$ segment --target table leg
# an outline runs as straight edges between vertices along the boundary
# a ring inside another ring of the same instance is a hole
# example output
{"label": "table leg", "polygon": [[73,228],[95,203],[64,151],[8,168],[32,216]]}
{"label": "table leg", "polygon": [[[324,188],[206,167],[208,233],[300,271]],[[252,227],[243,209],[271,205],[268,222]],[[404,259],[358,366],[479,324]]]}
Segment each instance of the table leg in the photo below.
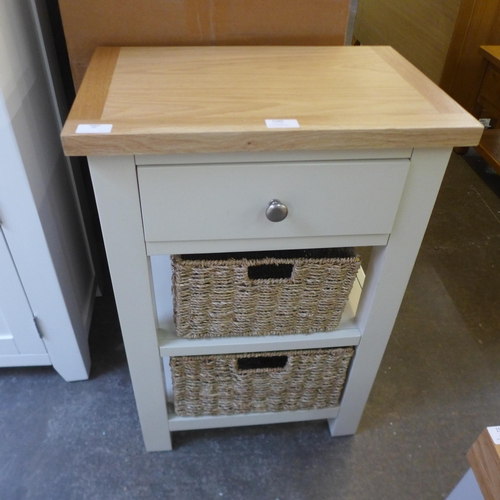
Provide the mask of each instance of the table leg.
{"label": "table leg", "polygon": [[410,168],[398,212],[388,244],[384,247],[374,247],[371,257],[357,314],[357,322],[362,335],[349,374],[338,417],[330,421],[330,429],[333,436],[355,434],[388,341],[429,220],[451,152],[449,148],[432,150],[415,150],[412,155]]}
{"label": "table leg", "polygon": [[157,326],[153,292],[150,277],[150,261],[146,253],[143,231],[135,163],[133,157],[123,156],[89,157],[89,164],[97,202],[110,271],[133,388],[146,449],[150,451],[171,450],[171,444],[166,403],[166,396],[163,369],[159,352],[157,337]]}

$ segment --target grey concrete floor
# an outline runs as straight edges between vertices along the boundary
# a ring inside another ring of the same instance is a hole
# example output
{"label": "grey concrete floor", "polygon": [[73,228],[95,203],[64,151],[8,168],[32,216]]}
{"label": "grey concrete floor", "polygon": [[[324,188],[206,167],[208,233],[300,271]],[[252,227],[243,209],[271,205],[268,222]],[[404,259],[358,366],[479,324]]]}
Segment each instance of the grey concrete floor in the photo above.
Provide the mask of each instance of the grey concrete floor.
{"label": "grey concrete floor", "polygon": [[66,384],[51,368],[0,369],[0,500],[230,499],[235,500],[392,500],[445,498],[469,467],[464,454],[485,426],[500,424],[500,309],[497,302],[500,295],[500,184],[498,175],[489,172],[473,154],[464,158],[453,155],[422,247],[401,310],[357,434],[351,437],[329,438],[326,421],[174,433],[174,452],[148,453],[144,451],[118,322],[111,295],[97,300],[90,341],[94,361],[90,381]]}

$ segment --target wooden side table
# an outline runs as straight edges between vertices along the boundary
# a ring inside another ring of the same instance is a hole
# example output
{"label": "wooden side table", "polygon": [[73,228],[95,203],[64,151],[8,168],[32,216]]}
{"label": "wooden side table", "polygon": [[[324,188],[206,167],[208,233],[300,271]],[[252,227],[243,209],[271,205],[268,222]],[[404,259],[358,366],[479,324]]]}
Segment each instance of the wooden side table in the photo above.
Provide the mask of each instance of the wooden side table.
{"label": "wooden side table", "polygon": [[475,148],[478,152],[496,171],[500,173],[500,46],[481,46],[479,50],[485,61],[484,75],[482,81],[478,94],[474,111],[474,115],[478,117],[487,117],[492,119],[491,128],[485,131],[481,139],[480,144]]}
{"label": "wooden side table", "polygon": [[500,498],[500,426],[489,427],[482,432],[467,454],[467,458],[475,475],[477,481],[486,500],[494,500]]}
{"label": "wooden side table", "polygon": [[[477,144],[484,127],[389,47],[161,47],[152,48],[103,48],[96,51],[62,134],[66,155],[88,155],[131,377],[147,450],[171,450],[170,431],[319,419],[328,419],[332,435],[348,435],[356,431],[388,340],[453,146]],[[373,246],[366,274],[360,273],[340,325],[333,331],[299,335],[184,340],[176,336],[173,321],[159,322],[155,304],[172,302],[152,264],[157,255],[336,247]],[[163,357],[315,349],[350,346],[356,349],[339,406],[314,410],[189,417],[178,416],[167,401]],[[264,214],[270,200],[279,199],[288,206],[288,216],[280,222],[270,222]]]}
{"label": "wooden side table", "polygon": [[471,467],[447,498],[447,500],[497,500],[500,496],[500,426],[485,428],[467,453],[467,458]]}

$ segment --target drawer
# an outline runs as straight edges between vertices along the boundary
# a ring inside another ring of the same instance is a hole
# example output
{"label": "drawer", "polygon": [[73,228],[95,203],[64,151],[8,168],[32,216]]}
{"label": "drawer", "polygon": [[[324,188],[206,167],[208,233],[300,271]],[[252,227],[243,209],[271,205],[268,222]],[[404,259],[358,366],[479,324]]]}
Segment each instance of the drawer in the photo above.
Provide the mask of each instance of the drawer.
{"label": "drawer", "polygon": [[[137,167],[146,242],[205,240],[221,240],[374,234],[390,234],[409,168],[409,159],[364,161],[273,163],[266,164],[147,166]],[[281,222],[270,222],[265,213],[272,199],[278,199],[288,207],[288,215]]]}

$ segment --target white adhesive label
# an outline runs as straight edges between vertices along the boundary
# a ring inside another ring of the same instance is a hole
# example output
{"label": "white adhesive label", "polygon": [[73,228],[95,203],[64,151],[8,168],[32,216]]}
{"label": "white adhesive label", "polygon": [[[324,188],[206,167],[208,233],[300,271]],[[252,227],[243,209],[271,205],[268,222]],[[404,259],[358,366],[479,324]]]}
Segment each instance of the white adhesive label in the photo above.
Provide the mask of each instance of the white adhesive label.
{"label": "white adhesive label", "polygon": [[77,134],[106,134],[111,132],[113,125],[111,124],[81,124],[77,126],[76,131]]}
{"label": "white adhesive label", "polygon": [[489,433],[495,445],[500,445],[500,426],[497,426],[493,427],[487,427]]}
{"label": "white adhesive label", "polygon": [[295,119],[266,119],[265,121],[267,128],[300,128],[300,126],[297,120]]}

